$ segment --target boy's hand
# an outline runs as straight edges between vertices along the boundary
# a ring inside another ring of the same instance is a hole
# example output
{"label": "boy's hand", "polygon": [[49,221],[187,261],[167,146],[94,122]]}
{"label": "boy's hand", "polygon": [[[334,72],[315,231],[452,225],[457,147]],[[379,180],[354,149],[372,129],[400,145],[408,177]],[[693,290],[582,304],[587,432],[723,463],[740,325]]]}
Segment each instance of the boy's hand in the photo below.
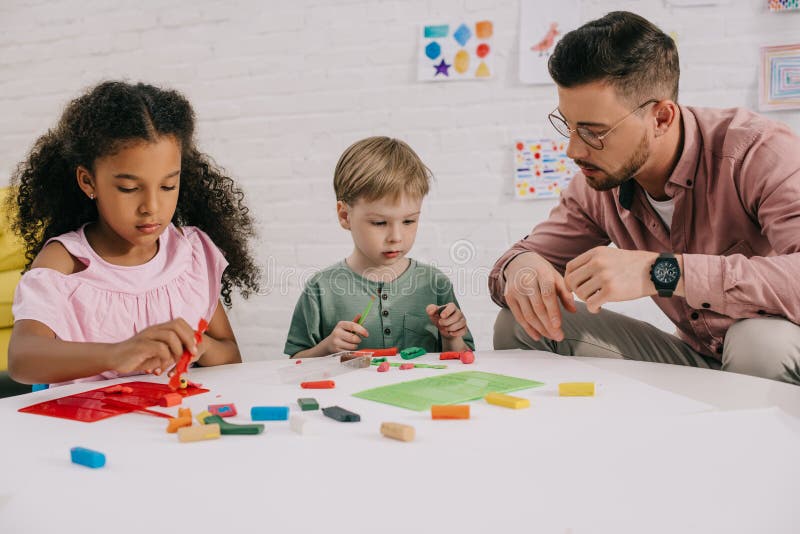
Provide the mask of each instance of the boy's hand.
{"label": "boy's hand", "polygon": [[191,352],[194,360],[202,354],[194,340],[194,331],[184,319],[175,320],[149,327],[125,341],[115,344],[115,348],[112,352],[109,368],[120,373],[127,373],[135,371],[144,371],[158,375],[172,367],[179,359],[185,348]]}
{"label": "boy's hand", "polygon": [[339,321],[334,329],[328,337],[323,342],[326,351],[330,354],[343,351],[349,351],[356,350],[363,337],[368,337],[369,333],[364,327],[353,321]]}
{"label": "boy's hand", "polygon": [[437,328],[444,338],[459,338],[463,336],[467,333],[467,325],[466,318],[458,307],[453,303],[448,303],[441,312],[439,312],[440,306],[429,304],[425,310],[431,321]]}

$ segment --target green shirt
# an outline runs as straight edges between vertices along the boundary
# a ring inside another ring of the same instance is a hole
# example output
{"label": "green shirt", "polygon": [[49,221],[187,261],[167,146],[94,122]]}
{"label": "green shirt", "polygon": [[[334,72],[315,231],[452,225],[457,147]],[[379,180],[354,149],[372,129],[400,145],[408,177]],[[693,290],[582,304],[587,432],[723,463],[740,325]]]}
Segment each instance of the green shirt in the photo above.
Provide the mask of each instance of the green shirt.
{"label": "green shirt", "polygon": [[[399,349],[418,346],[429,352],[442,352],[441,334],[425,312],[426,306],[430,304],[442,305],[452,302],[458,305],[450,280],[440,271],[434,267],[418,263],[412,259],[406,271],[393,281],[388,283],[370,281],[351,270],[343,260],[315,275],[308,281],[295,307],[284,351],[288,356],[313,347],[329,336],[339,321],[352,321],[356,315],[362,313],[370,301],[370,296],[376,296],[372,307],[362,326],[370,333],[369,337],[363,339],[358,348],[387,348],[395,346]],[[463,339],[468,346],[474,349],[474,342],[468,330]]]}

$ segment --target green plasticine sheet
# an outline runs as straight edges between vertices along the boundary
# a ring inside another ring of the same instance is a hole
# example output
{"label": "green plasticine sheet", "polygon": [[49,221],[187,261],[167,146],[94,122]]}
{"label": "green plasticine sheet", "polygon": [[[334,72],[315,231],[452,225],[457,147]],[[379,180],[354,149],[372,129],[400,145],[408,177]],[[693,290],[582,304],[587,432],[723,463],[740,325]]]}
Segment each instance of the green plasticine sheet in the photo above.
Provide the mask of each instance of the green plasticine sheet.
{"label": "green plasticine sheet", "polygon": [[535,381],[497,374],[475,371],[467,371],[447,374],[370,389],[353,394],[354,397],[375,401],[417,411],[427,410],[433,405],[443,405],[460,403],[480,399],[490,392],[505,393],[542,386],[542,382]]}

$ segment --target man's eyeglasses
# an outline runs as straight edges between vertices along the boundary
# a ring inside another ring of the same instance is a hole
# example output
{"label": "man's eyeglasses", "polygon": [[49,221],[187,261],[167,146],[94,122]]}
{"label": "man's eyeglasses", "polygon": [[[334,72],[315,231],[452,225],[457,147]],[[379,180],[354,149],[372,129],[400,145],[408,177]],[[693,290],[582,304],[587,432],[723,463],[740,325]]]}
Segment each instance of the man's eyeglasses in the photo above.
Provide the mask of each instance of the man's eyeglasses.
{"label": "man's eyeglasses", "polygon": [[598,134],[594,132],[586,126],[578,126],[574,129],[570,129],[565,119],[558,114],[558,107],[547,116],[550,122],[556,130],[560,134],[569,139],[572,133],[577,133],[581,140],[591,147],[597,150],[602,150],[604,146],[603,140],[623,122],[629,117],[649,104],[657,103],[658,99],[650,99],[630,112],[602,134]]}

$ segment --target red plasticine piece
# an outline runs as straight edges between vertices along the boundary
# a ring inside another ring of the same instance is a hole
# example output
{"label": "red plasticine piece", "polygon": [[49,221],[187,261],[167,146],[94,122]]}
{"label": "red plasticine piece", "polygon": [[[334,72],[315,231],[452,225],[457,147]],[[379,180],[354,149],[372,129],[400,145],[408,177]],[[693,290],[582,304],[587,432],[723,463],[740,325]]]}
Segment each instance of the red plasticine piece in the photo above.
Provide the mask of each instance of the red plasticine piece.
{"label": "red plasticine piece", "polygon": [[[168,383],[169,387],[175,392],[181,385],[181,378],[184,373],[186,373],[191,360],[192,355],[188,350],[184,350],[178,362],[173,370],[173,373]],[[208,329],[208,323],[205,319],[201,318],[198,324],[198,328],[194,335],[195,342],[198,344],[201,342],[203,333]]]}
{"label": "red plasticine piece", "polygon": [[119,384],[107,388],[103,391],[106,393],[113,394],[129,394],[133,392],[133,388]]}
{"label": "red plasticine piece", "polygon": [[442,360],[453,360],[460,359],[462,353],[458,352],[441,352],[440,355],[439,359]]}
{"label": "red plasticine piece", "polygon": [[377,369],[377,372],[385,372],[389,370],[390,366],[389,362],[381,362]]}
{"label": "red plasticine piece", "polygon": [[301,387],[305,389],[328,389],[335,388],[335,382],[331,380],[325,380],[321,381],[315,381],[305,382],[301,383]]}
{"label": "red plasticine piece", "polygon": [[215,404],[208,406],[208,411],[214,415],[217,415],[221,417],[233,417],[237,415],[237,411],[234,404]]}
{"label": "red plasticine piece", "polygon": [[402,363],[399,368],[400,370],[404,370],[413,369],[415,365],[412,363]]}
{"label": "red plasticine piece", "polygon": [[379,349],[371,349],[367,348],[361,349],[357,352],[372,353],[371,357],[380,357],[393,356],[397,355],[398,349],[397,347],[389,347],[391,348]]}
{"label": "red plasticine piece", "polygon": [[460,359],[463,364],[472,364],[475,360],[475,356],[473,352],[471,351],[464,351],[461,355]]}
{"label": "red plasticine piece", "polygon": [[169,407],[182,404],[183,396],[177,393],[167,393],[159,399],[159,406]]}

